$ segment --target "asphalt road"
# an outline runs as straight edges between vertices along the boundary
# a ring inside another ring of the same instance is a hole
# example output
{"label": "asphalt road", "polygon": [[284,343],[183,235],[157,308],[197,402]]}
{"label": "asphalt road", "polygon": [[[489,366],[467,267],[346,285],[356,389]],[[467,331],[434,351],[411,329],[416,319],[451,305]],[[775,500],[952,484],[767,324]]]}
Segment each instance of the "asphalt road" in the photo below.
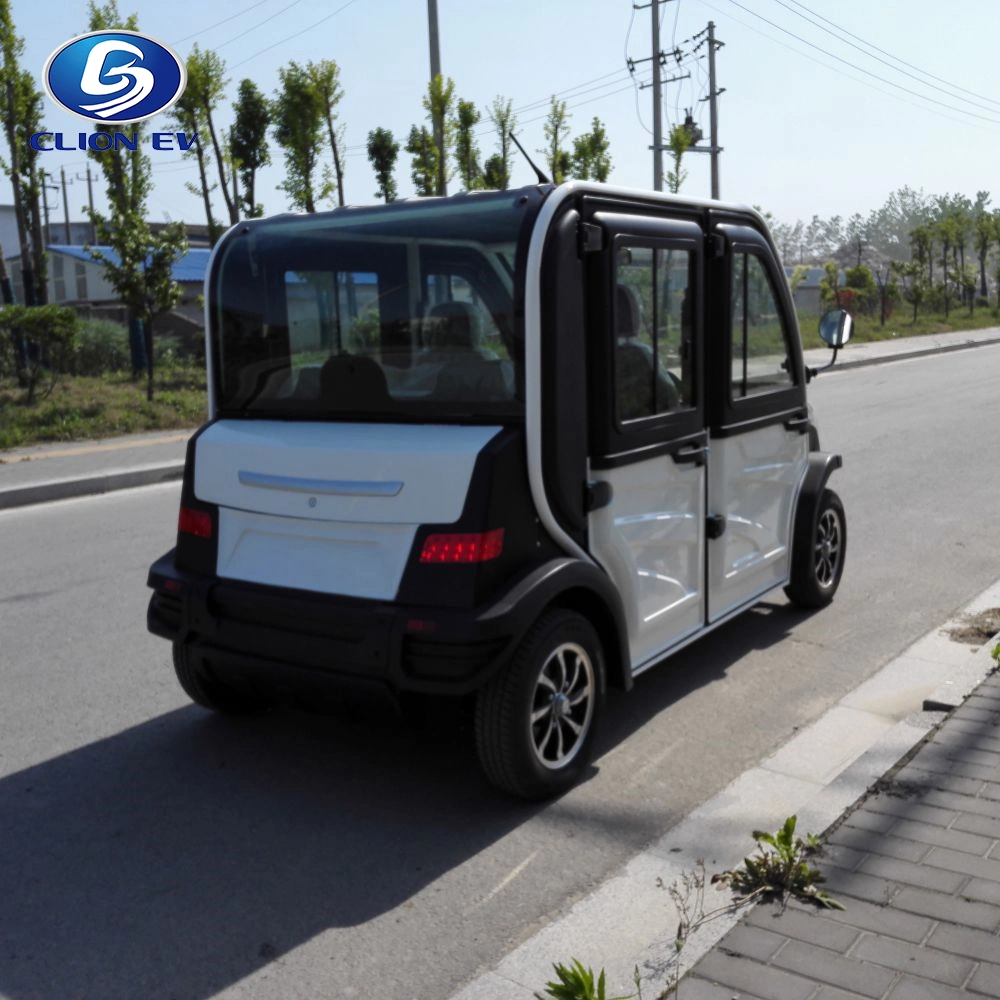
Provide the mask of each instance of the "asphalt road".
{"label": "asphalt road", "polygon": [[811,617],[791,610],[780,595],[640,678],[631,696],[614,695],[592,778],[557,803],[539,807],[509,801],[486,787],[474,763],[468,731],[447,715],[416,731],[373,713],[301,714],[285,711],[239,723],[214,717],[187,703],[174,682],[167,645],[144,632],[146,567],[171,544],[179,488],[173,485],[0,513],[0,996],[9,1000],[187,1000],[191,998],[441,1000],[564,910],[691,810],[1000,576],[996,499],[1000,494],[1000,450],[996,422],[1000,346],[824,375],[811,393],[825,448],[844,452],[845,468],[835,476],[849,516],[848,564],[835,605]]}

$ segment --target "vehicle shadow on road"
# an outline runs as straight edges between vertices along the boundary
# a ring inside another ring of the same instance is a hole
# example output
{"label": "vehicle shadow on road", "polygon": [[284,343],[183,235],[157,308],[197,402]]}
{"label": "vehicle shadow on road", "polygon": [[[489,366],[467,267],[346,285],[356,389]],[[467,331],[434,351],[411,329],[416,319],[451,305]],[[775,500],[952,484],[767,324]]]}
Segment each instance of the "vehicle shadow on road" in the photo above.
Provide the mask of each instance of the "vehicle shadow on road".
{"label": "vehicle shadow on road", "polygon": [[[364,713],[351,718],[284,711],[239,721],[213,717],[191,705],[0,780],[0,994],[11,1000],[65,1000],[69,997],[120,998],[196,998],[212,996],[330,928],[359,926],[400,906],[444,873],[464,863],[546,808],[506,799],[480,778],[467,731],[401,728]],[[696,687],[720,677],[745,652],[778,641],[798,618],[789,613],[752,617],[694,660],[643,684],[643,698],[619,700],[601,743],[605,749],[627,739],[637,727]]]}

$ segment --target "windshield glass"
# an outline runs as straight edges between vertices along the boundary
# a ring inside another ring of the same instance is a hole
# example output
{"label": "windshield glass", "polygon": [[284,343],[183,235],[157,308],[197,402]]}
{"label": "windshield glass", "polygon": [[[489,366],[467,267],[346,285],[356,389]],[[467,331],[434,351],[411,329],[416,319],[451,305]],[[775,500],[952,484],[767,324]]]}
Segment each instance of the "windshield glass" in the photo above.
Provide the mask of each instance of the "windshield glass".
{"label": "windshield glass", "polygon": [[459,197],[270,220],[237,231],[221,250],[211,278],[211,335],[217,408],[221,414],[312,419],[441,420],[517,416],[523,413],[523,338],[518,290],[530,225],[544,194],[536,190]]}

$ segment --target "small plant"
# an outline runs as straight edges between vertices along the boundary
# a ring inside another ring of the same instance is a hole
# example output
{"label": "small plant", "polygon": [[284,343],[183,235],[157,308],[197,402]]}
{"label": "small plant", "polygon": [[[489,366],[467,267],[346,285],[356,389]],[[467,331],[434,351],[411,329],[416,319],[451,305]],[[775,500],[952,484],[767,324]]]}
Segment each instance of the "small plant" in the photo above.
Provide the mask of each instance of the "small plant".
{"label": "small plant", "polygon": [[742,896],[778,897],[785,903],[790,896],[809,901],[830,909],[845,909],[842,905],[817,886],[825,880],[820,871],[805,860],[820,846],[817,837],[807,833],[805,840],[795,835],[797,817],[793,815],[788,818],[780,830],[773,834],[755,830],[752,835],[758,846],[758,853],[745,859],[742,867],[713,876],[712,882],[726,884]]}
{"label": "small plant", "polygon": [[991,651],[991,656],[993,659],[995,664],[993,669],[997,669],[1000,668],[1000,643],[997,643]]}
{"label": "small plant", "polygon": [[573,959],[569,966],[558,963],[553,966],[559,981],[547,983],[545,994],[535,994],[541,1000],[631,1000],[630,997],[609,998],[606,994],[605,973],[603,968],[596,980],[592,969],[584,967],[579,960]]}

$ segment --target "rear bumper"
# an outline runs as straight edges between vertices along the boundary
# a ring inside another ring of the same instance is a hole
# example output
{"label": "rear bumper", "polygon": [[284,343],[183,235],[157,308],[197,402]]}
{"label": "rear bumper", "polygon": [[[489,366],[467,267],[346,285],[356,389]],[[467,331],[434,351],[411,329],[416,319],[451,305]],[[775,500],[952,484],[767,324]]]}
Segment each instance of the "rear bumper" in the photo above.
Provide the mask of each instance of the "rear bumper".
{"label": "rear bumper", "polygon": [[[172,550],[151,566],[147,583],[154,591],[146,614],[149,631],[170,641],[187,645],[202,669],[217,678],[272,691],[300,694],[329,689],[378,686],[394,695],[406,691],[461,695],[477,689],[502,665],[531,622],[533,601],[511,600],[513,592],[487,608],[465,611],[437,610],[313,593],[190,574],[176,567]],[[525,580],[515,590],[523,592]]]}

